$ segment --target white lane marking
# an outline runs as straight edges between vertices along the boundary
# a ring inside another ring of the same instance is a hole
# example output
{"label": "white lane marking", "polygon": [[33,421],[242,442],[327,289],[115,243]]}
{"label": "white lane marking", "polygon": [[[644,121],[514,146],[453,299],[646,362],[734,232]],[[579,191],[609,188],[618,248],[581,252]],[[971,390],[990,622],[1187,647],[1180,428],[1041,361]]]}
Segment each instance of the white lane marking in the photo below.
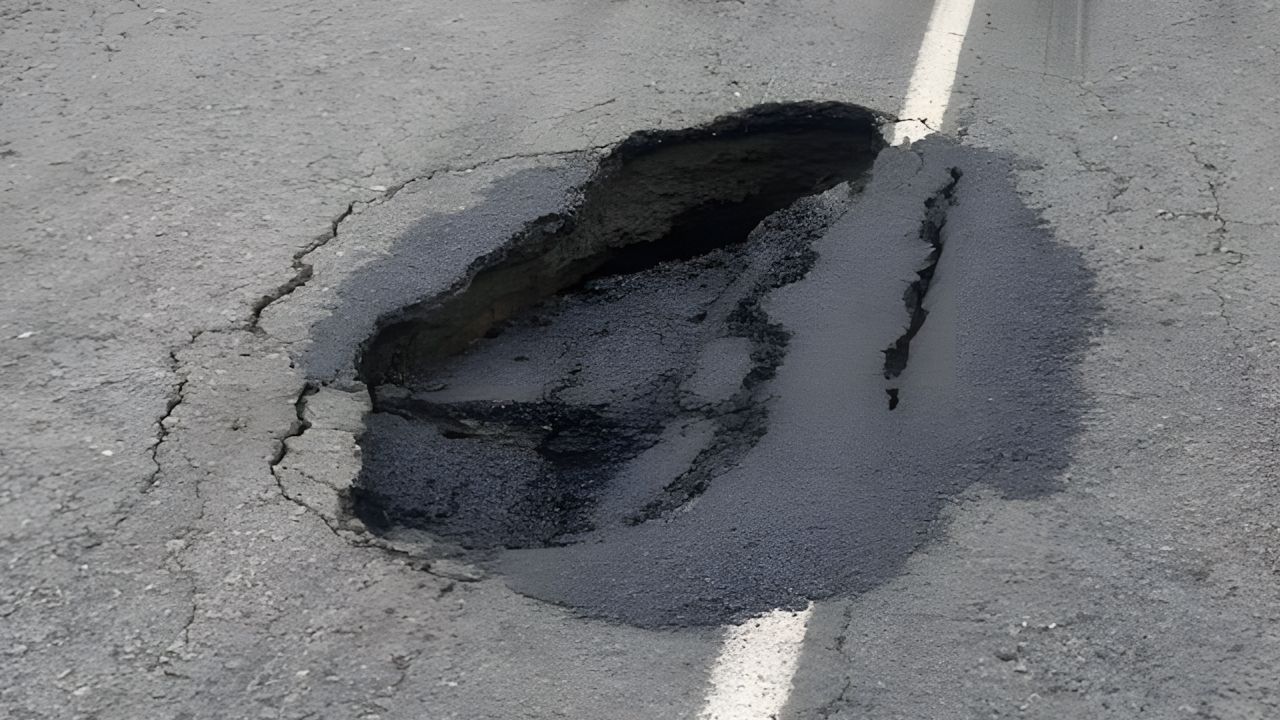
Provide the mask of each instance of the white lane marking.
{"label": "white lane marking", "polygon": [[896,145],[925,137],[939,128],[950,100],[961,52],[976,0],[936,0],[926,31],[922,40],[913,72],[899,117],[905,119],[895,125],[894,134],[891,144]]}
{"label": "white lane marking", "polygon": [[781,712],[789,696],[813,607],[811,602],[803,611],[776,610],[752,619],[741,625],[728,627],[720,654],[711,672],[711,684],[699,720],[773,720]]}

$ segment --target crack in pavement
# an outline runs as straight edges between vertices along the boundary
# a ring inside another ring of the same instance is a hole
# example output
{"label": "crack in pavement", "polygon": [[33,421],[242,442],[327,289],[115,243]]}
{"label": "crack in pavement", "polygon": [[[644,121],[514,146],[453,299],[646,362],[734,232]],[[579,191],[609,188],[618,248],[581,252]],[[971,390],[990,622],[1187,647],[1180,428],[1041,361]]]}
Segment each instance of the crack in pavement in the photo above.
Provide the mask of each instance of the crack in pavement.
{"label": "crack in pavement", "polygon": [[293,255],[291,263],[294,274],[289,280],[265,294],[253,305],[248,328],[256,332],[260,332],[259,324],[262,312],[272,304],[289,295],[310,281],[314,272],[313,265],[304,261],[307,256],[326,245],[338,236],[339,226],[356,211],[356,207],[363,201],[350,201],[344,210],[331,220],[329,230],[315,239]]}
{"label": "crack in pavement", "polygon": [[[853,666],[854,662],[847,652],[848,638],[853,620],[853,603],[845,602],[841,614],[838,633],[833,640],[832,649],[846,666]],[[840,690],[833,696],[816,707],[813,712],[823,720],[827,720],[849,706],[849,694],[853,687],[854,679],[851,675],[847,675]]]}
{"label": "crack in pavement", "polygon": [[1163,213],[1167,217],[1198,217],[1215,222],[1218,226],[1211,232],[1212,244],[1208,251],[1197,255],[1223,254],[1228,258],[1225,262],[1215,265],[1216,276],[1206,287],[1215,297],[1218,304],[1218,313],[1227,328],[1232,346],[1240,355],[1247,373],[1256,369],[1256,363],[1245,350],[1246,346],[1243,331],[1235,325],[1228,311],[1229,302],[1232,298],[1221,286],[1231,268],[1242,264],[1248,258],[1245,253],[1227,246],[1227,238],[1230,234],[1230,222],[1223,216],[1220,186],[1225,174],[1216,164],[1208,161],[1201,154],[1196,143],[1192,140],[1185,149],[1199,167],[1213,176],[1204,181],[1214,207],[1197,212]]}
{"label": "crack in pavement", "polygon": [[1197,149],[1197,144],[1193,141],[1188,144],[1187,150],[1193,159],[1202,169],[1210,172],[1213,177],[1205,180],[1208,192],[1213,202],[1213,208],[1195,212],[1164,213],[1168,217],[1198,217],[1214,221],[1219,226],[1212,232],[1212,245],[1207,253],[1196,253],[1202,255],[1219,253],[1230,256],[1227,265],[1238,265],[1246,259],[1245,253],[1226,247],[1226,236],[1230,233],[1229,222],[1222,214],[1222,205],[1220,195],[1220,186],[1225,174],[1214,164],[1203,159]]}
{"label": "crack in pavement", "polygon": [[817,717],[827,720],[849,704],[847,696],[853,685],[853,678],[846,678],[843,686],[839,693],[833,698],[816,709]]}
{"label": "crack in pavement", "polygon": [[[440,592],[446,595],[454,582],[473,582],[481,577],[467,568],[457,569],[435,568],[436,561],[446,559],[433,557],[416,547],[404,546],[389,540],[343,527],[333,518],[290,493],[285,487],[279,467],[289,453],[288,440],[301,437],[312,428],[312,423],[305,418],[308,399],[320,391],[320,386],[307,382],[294,403],[296,420],[291,424],[288,431],[277,439],[278,446],[274,455],[269,459],[269,469],[275,482],[277,492],[282,499],[291,503],[306,513],[313,515],[337,538],[354,547],[379,549],[391,555],[407,559],[412,568],[448,582],[450,586]],[[196,486],[199,495],[199,482]]]}
{"label": "crack in pavement", "polygon": [[319,386],[309,382],[304,385],[294,402],[295,414],[296,418],[285,433],[278,438],[278,445],[274,454],[269,461],[269,469],[281,497],[319,518],[335,537],[346,539],[340,530],[331,519],[302,500],[295,497],[288,492],[281,477],[279,467],[289,453],[288,440],[302,436],[312,427],[312,423],[305,418],[307,399],[319,391]]}
{"label": "crack in pavement", "polygon": [[[919,231],[919,238],[930,245],[931,251],[924,267],[917,271],[917,279],[910,284],[904,294],[904,299],[910,320],[905,331],[884,352],[884,377],[888,380],[896,378],[907,368],[911,342],[923,327],[929,313],[924,304],[944,248],[943,231],[947,222],[948,210],[957,203],[955,191],[963,174],[958,168],[953,167],[949,169],[950,181],[924,201],[925,215]],[[895,387],[890,394],[895,407],[899,398]]]}
{"label": "crack in pavement", "polygon": [[1111,177],[1112,188],[1105,213],[1109,215],[1114,213],[1132,211],[1132,208],[1115,206],[1116,201],[1129,190],[1133,180],[1133,176],[1123,174],[1106,164],[1085,158],[1079,146],[1072,145],[1071,150],[1080,166],[1089,172],[1106,174]]}
{"label": "crack in pavement", "polygon": [[428,181],[442,174],[470,172],[489,165],[512,160],[564,156],[604,150],[612,145],[596,145],[582,149],[528,153],[518,153],[494,157],[470,165],[458,166],[448,165],[390,186],[379,195],[370,199],[349,201],[345,209],[331,220],[329,229],[292,255],[291,265],[294,275],[288,280],[262,296],[252,307],[247,328],[256,333],[261,332],[260,325],[261,315],[269,306],[287,297],[310,281],[314,273],[314,266],[305,260],[308,256],[327,245],[338,237],[341,225],[362,207],[379,204],[390,200],[407,186],[423,181]]}
{"label": "crack in pavement", "polygon": [[[185,399],[185,390],[189,377],[181,371],[181,363],[177,356],[177,350],[170,350],[169,354],[170,362],[170,372],[178,377],[178,381],[173,385],[164,412],[156,421],[157,432],[150,450],[150,458],[156,469],[149,475],[145,482],[146,487],[153,487],[163,469],[159,458],[159,452],[161,447],[169,437],[171,431],[167,424],[176,409]],[[192,339],[189,344],[195,341],[196,335]]]}

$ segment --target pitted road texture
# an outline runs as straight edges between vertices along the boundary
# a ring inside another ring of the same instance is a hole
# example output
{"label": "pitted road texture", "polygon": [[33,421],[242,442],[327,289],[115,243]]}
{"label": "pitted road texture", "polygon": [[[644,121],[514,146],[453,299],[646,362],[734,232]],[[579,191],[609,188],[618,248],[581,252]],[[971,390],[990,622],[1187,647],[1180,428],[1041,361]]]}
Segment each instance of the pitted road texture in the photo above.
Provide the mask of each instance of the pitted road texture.
{"label": "pitted road texture", "polygon": [[[893,575],[914,549],[930,538],[945,499],[981,480],[1019,498],[1052,491],[1077,428],[1080,401],[1073,361],[1087,341],[1089,279],[1076,254],[1054,243],[1015,197],[1004,162],[981,152],[933,139],[904,151],[865,141],[861,152],[878,156],[872,170],[855,155],[840,175],[823,166],[808,183],[790,182],[795,200],[748,232],[741,212],[758,194],[733,188],[734,204],[702,196],[670,203],[671,217],[689,217],[690,207],[717,209],[714,222],[656,224],[675,230],[621,250],[574,265],[574,271],[532,280],[517,301],[498,302],[483,282],[401,313],[368,343],[361,367],[375,399],[363,441],[364,468],[355,493],[356,511],[374,528],[416,527],[457,542],[506,577],[516,591],[592,615],[644,626],[717,624],[830,596],[865,591]],[[611,175],[601,172],[582,190],[599,227],[647,215],[625,205],[589,204]],[[683,170],[742,179],[741,158],[774,163],[776,154],[753,152]],[[554,232],[538,234],[538,258],[561,252],[580,226],[559,220]],[[516,251],[475,275],[529,267],[530,254]],[[697,155],[706,135],[680,138],[676,158]],[[666,163],[670,147],[620,160]],[[803,146],[810,133],[783,138]]]}

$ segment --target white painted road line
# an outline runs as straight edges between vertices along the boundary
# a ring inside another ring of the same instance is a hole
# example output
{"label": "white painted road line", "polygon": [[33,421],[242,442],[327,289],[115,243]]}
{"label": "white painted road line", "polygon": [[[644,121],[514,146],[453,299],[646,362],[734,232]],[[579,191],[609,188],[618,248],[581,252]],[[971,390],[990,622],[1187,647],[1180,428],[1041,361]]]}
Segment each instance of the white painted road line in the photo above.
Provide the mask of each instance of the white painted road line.
{"label": "white painted road line", "polygon": [[770,720],[779,716],[789,696],[813,606],[812,603],[803,611],[776,610],[736,626],[728,627],[720,654],[711,672],[711,686],[699,718],[703,720]]}
{"label": "white painted road line", "polygon": [[924,137],[939,129],[950,100],[960,56],[974,6],[976,0],[936,0],[921,46],[899,117],[904,120],[896,124],[891,144],[897,145]]}
{"label": "white painted road line", "polygon": [[[813,608],[811,603],[805,610],[796,612],[776,610],[737,626],[728,627],[721,651],[712,669],[710,687],[699,720],[774,720],[787,702]],[[921,46],[899,117],[909,119],[896,124],[891,144],[896,145],[925,137],[940,127],[951,96],[961,52],[976,0],[936,0]]]}

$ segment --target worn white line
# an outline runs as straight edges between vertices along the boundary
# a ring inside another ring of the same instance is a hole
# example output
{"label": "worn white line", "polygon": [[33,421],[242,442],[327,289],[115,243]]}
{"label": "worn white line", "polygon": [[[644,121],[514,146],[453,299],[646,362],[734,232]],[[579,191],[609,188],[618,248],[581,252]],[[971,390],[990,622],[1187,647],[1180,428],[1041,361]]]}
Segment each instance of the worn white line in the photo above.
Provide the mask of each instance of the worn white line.
{"label": "worn white line", "polygon": [[902,120],[896,124],[892,144],[896,145],[920,139],[934,132],[940,127],[950,100],[962,49],[976,0],[936,0],[927,28],[921,43],[913,73],[899,115]]}
{"label": "worn white line", "polygon": [[788,699],[813,606],[812,602],[805,610],[797,611],[776,610],[737,626],[728,626],[720,654],[711,672],[711,686],[699,718],[703,720],[771,720],[779,715]]}

